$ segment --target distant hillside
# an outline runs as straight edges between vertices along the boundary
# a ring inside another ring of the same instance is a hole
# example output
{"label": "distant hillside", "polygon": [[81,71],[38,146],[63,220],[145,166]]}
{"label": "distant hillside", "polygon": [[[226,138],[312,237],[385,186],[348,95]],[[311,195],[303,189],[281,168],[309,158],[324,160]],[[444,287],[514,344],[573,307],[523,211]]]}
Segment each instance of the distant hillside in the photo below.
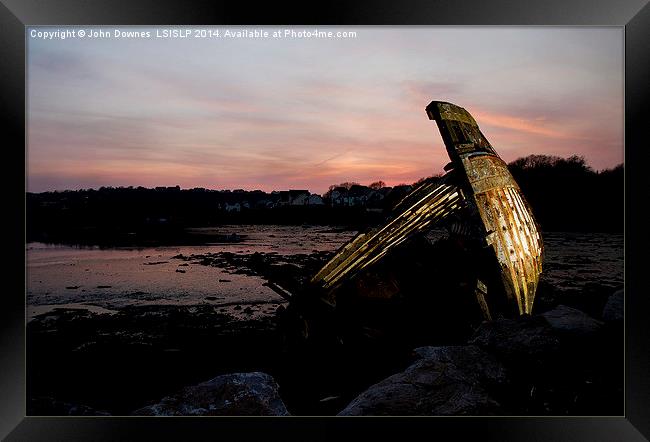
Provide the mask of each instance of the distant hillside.
{"label": "distant hillside", "polygon": [[[142,188],[104,187],[97,189],[27,194],[27,241],[98,243],[131,243],[134,238],[156,240],[167,237],[184,242],[183,232],[185,228],[226,224],[321,224],[346,225],[360,228],[383,221],[386,211],[411,189],[410,185],[387,187],[382,181],[366,186],[351,182],[334,185],[322,197],[305,190],[271,192],[235,190],[181,189],[177,187]],[[562,158],[549,156],[533,155],[511,162],[509,167],[531,206],[543,231],[590,231],[623,232],[623,165],[600,172],[593,171],[581,157]]]}

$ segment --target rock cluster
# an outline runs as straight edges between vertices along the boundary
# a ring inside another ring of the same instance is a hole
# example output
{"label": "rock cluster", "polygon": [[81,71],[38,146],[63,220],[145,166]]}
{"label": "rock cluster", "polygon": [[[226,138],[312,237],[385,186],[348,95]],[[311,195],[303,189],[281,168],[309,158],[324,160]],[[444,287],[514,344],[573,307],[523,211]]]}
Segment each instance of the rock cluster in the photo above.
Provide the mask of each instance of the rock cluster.
{"label": "rock cluster", "polygon": [[[376,415],[469,415],[561,413],[565,414],[588,413],[589,407],[588,401],[604,401],[608,398],[622,396],[622,373],[615,368],[623,364],[613,355],[604,355],[592,350],[603,343],[614,342],[612,350],[623,331],[615,325],[622,319],[623,291],[618,291],[608,299],[602,317],[603,321],[595,319],[580,310],[563,305],[535,316],[525,316],[515,319],[501,319],[481,324],[466,345],[457,346],[423,347],[415,349],[417,359],[403,371],[393,375],[371,386],[350,402],[339,414],[343,416]],[[622,404],[611,403],[613,409]],[[601,348],[606,354],[610,348]]]}
{"label": "rock cluster", "polygon": [[289,414],[278,393],[278,385],[270,375],[260,372],[237,373],[218,376],[210,380],[194,386],[185,387],[175,394],[165,397],[158,403],[136,410],[132,415],[149,416],[215,416],[220,415],[243,416],[284,416]]}

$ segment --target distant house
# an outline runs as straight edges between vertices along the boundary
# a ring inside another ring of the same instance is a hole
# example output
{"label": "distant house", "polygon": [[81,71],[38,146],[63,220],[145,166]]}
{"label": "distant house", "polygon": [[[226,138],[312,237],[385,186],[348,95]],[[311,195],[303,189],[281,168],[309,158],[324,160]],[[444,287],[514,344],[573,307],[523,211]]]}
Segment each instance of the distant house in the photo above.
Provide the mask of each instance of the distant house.
{"label": "distant house", "polygon": [[375,191],[366,186],[358,185],[354,185],[349,188],[348,194],[348,206],[365,206],[371,194]]}
{"label": "distant house", "polygon": [[390,188],[382,187],[384,188],[377,189],[370,193],[367,200],[367,205],[375,207],[380,205],[384,199]]}
{"label": "distant house", "polygon": [[290,197],[289,191],[278,191],[277,194],[279,198],[276,205],[281,206],[289,205],[291,200]]}
{"label": "distant house", "polygon": [[340,206],[345,205],[344,199],[346,196],[348,190],[344,187],[334,187],[330,193],[330,204],[333,206]]}
{"label": "distant house", "polygon": [[233,204],[226,202],[224,206],[223,207],[224,210],[228,212],[240,212],[241,210],[241,206],[239,202],[237,202]]}
{"label": "distant house", "polygon": [[397,185],[392,188],[390,193],[393,194],[405,195],[412,190],[413,186],[409,185]]}
{"label": "distant house", "polygon": [[218,205],[219,209],[229,212],[239,212],[250,208],[261,209],[270,209],[275,207],[290,206],[320,206],[325,204],[322,197],[319,195],[310,193],[308,190],[296,189],[282,191],[274,191],[270,193],[259,191],[242,192],[234,191],[226,197],[225,193]]}
{"label": "distant house", "polygon": [[306,190],[289,190],[290,198],[290,205],[306,205],[310,196],[310,192]]}
{"label": "distant house", "polygon": [[344,187],[335,187],[330,193],[330,204],[333,206],[345,206],[349,207],[358,206],[366,206],[369,200],[378,192],[368,187],[354,184],[348,189]]}
{"label": "distant house", "polygon": [[264,199],[260,200],[255,203],[255,207],[259,209],[268,209],[274,207],[275,204],[274,201],[267,199]]}
{"label": "distant house", "polygon": [[394,205],[404,197],[414,188],[410,185],[397,185],[390,189],[385,195],[386,200],[388,205]]}
{"label": "distant house", "polygon": [[324,205],[324,203],[323,198],[319,195],[315,194],[311,194],[308,198],[307,203],[309,205]]}
{"label": "distant house", "polygon": [[278,205],[282,206],[291,205],[307,205],[310,194],[309,190],[297,190],[293,189],[286,191],[280,191],[279,193],[280,199],[279,197]]}

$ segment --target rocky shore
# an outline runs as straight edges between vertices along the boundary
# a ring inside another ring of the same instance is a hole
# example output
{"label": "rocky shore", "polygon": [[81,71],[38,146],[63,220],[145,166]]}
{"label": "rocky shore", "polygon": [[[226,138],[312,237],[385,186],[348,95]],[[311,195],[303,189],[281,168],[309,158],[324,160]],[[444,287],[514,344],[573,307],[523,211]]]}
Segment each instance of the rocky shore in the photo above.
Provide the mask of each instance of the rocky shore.
{"label": "rocky shore", "polygon": [[[334,352],[287,354],[276,312],[281,303],[241,303],[227,307],[211,301],[196,305],[130,305],[109,313],[62,307],[36,316],[27,324],[28,415],[439,415],[619,415],[623,413],[623,292],[595,283],[579,288],[569,289],[544,283],[540,287],[534,316],[483,322],[468,337],[451,336],[413,348],[399,342],[354,346]],[[197,256],[174,256],[180,264],[216,266],[233,273],[257,275],[291,290],[301,285],[330,255],[329,251],[286,256],[270,253],[237,254],[222,252]]]}

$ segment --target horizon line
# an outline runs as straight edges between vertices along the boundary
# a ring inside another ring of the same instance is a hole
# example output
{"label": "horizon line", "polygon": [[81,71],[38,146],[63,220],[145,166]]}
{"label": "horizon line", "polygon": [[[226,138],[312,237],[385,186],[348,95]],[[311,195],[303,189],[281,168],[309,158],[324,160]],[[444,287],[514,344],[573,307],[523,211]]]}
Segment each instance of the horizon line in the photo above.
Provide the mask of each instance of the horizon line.
{"label": "horizon line", "polygon": [[[97,191],[103,188],[127,189],[131,188],[135,189],[140,188],[151,190],[159,188],[179,188],[179,190],[192,190],[199,189],[211,191],[231,191],[242,190],[246,192],[251,192],[260,191],[264,193],[269,193],[293,190],[304,190],[310,192],[310,194],[323,195],[327,190],[322,193],[315,192],[307,188],[293,188],[266,190],[244,186],[243,187],[223,188],[215,188],[198,186],[190,187],[182,187],[178,184],[170,185],[158,185],[150,187],[130,184],[131,185],[103,185],[96,187],[67,188],[63,189],[58,188],[39,191],[29,191],[26,186],[25,194],[59,193],[64,192],[87,191],[93,190]],[[444,173],[435,173],[430,175],[421,177],[411,183],[401,182],[393,185],[389,185],[382,178],[373,180],[368,184],[363,184],[356,180],[351,179],[332,184],[329,186],[338,186],[345,183],[352,183],[367,187],[376,182],[382,181],[386,184],[382,187],[394,187],[406,185],[412,185],[423,179],[444,175]],[[595,173],[600,173],[613,170],[619,167],[624,167],[624,161],[610,167],[599,169],[595,169],[587,163],[587,159],[578,155],[585,163],[588,168]],[[543,156],[553,158],[568,159],[577,155],[562,157],[556,155],[534,154],[518,158],[506,164],[509,166],[516,161],[533,156]],[[30,177],[26,176],[27,180]]]}

